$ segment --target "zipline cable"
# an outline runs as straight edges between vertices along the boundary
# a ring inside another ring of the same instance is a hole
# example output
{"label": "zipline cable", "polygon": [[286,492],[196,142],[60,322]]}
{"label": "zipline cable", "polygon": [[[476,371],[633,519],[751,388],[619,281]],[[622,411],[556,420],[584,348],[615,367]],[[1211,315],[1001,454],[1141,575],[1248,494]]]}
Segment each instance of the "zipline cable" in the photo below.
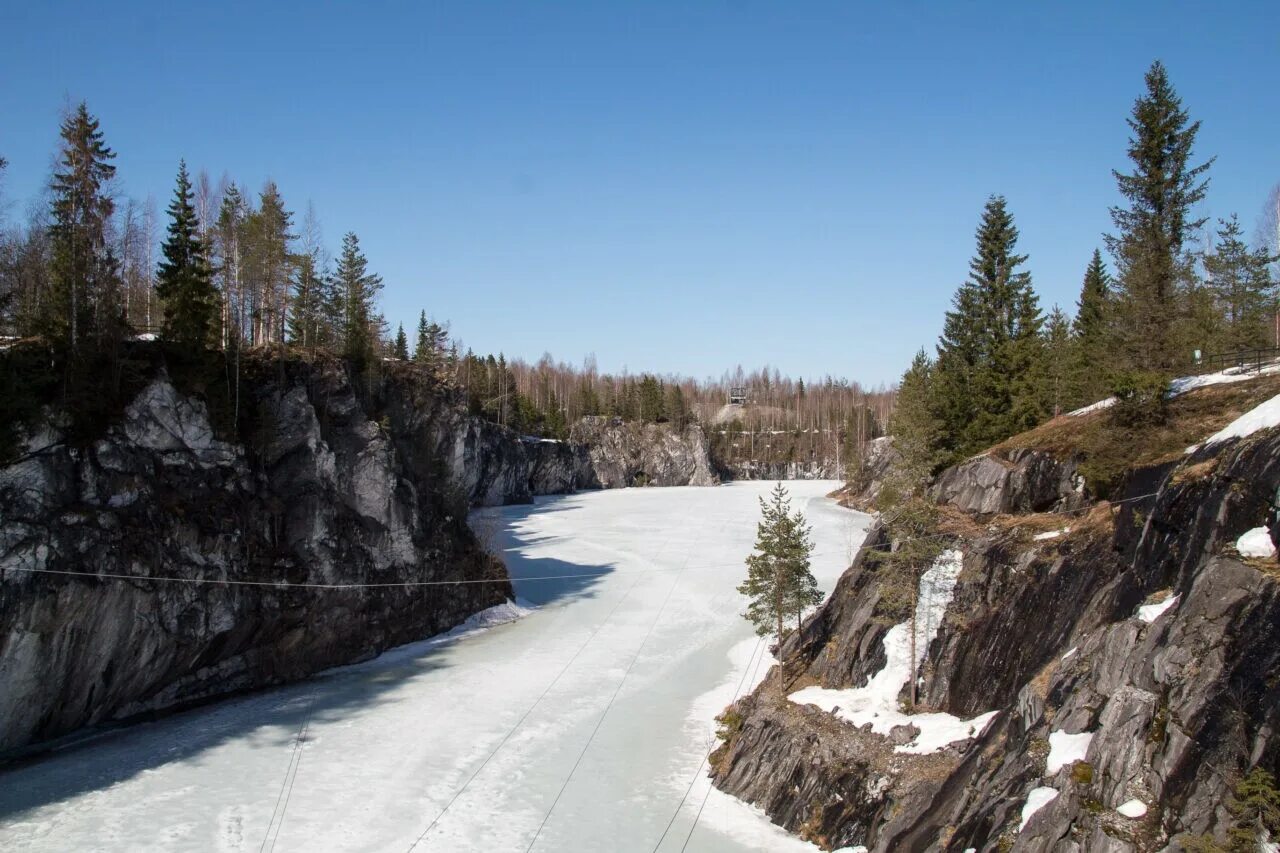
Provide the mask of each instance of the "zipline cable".
{"label": "zipline cable", "polygon": [[677,574],[655,617],[604,709],[542,821],[526,849],[526,853],[531,852],[542,832],[599,731],[628,678],[643,649],[648,642],[660,620],[681,578],[681,574]]}
{"label": "zipline cable", "polygon": [[[705,750],[702,758],[662,834],[653,848],[653,853],[656,853],[667,836],[693,788],[697,781],[702,776],[702,770],[709,758],[710,752]],[[764,637],[760,636],[757,641],[752,654],[745,665],[742,676],[730,704],[731,706],[736,701],[747,681],[747,676],[751,672],[753,664],[760,653],[764,642]]]}
{"label": "zipline cable", "polygon": [[413,851],[461,796],[469,786],[545,698],[578,658],[590,645],[599,633],[610,621],[630,593],[641,581],[637,578],[615,604],[611,610],[537,698],[508,732],[419,836],[409,847],[407,851]]}

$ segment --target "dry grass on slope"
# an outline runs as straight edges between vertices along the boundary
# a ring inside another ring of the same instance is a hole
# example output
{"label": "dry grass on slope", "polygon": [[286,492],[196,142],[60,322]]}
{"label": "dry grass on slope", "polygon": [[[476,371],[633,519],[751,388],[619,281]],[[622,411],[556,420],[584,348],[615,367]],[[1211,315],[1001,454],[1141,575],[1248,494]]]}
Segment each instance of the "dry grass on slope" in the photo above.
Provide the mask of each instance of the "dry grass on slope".
{"label": "dry grass on slope", "polygon": [[1168,418],[1163,424],[1126,427],[1116,423],[1109,408],[1078,416],[1059,416],[1031,430],[1012,437],[994,447],[994,451],[1024,448],[1045,450],[1061,458],[1079,454],[1085,458],[1079,469],[1094,494],[1105,497],[1128,469],[1164,463],[1182,458],[1187,447],[1199,443],[1251,409],[1280,393],[1280,375],[1266,375],[1250,381],[1204,387],[1179,395],[1168,402]]}

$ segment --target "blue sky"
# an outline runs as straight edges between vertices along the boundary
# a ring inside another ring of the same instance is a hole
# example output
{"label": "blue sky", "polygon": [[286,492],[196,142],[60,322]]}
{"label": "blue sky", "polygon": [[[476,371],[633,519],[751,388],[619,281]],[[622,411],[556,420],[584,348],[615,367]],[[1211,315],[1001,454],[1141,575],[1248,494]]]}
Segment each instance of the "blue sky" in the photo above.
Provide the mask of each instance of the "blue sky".
{"label": "blue sky", "polygon": [[114,148],[123,192],[167,204],[178,159],[257,188],[270,176],[298,215],[313,201],[332,250],[353,229],[386,283],[384,312],[409,327],[421,307],[445,319],[472,348],[535,359],[545,351],[573,362],[594,351],[602,368],[712,375],[735,365],[774,365],[795,376],[841,375],[871,383],[895,380],[915,350],[934,341],[952,293],[965,276],[978,215],[988,193],[1006,194],[1044,304],[1073,305],[1085,263],[1109,224],[1107,207],[1117,201],[1110,169],[1125,167],[1126,117],[1151,60],[1162,58],[1191,115],[1204,121],[1197,152],[1217,156],[1205,214],[1239,212],[1250,233],[1270,187],[1280,176],[1280,3],[792,3],[725,1],[693,3],[464,2],[330,4],[6,3],[0,11],[0,154],[12,161],[3,189],[14,219],[46,180],[61,110],[68,101],[87,100]]}

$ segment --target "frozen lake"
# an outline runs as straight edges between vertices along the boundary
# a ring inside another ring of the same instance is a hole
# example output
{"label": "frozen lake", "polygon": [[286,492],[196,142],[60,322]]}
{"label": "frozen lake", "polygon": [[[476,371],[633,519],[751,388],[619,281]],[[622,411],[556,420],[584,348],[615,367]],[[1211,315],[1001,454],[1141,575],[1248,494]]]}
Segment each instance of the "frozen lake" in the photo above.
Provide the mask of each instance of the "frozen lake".
{"label": "frozen lake", "polygon": [[[767,651],[740,615],[745,603],[737,592],[759,516],[756,499],[773,488],[771,482],[743,482],[712,488],[627,489],[539,499],[535,505],[479,511],[472,522],[503,553],[527,614],[515,621],[404,646],[366,663],[329,671],[313,679],[128,728],[0,774],[0,850],[557,851],[815,851],[709,785],[704,764],[719,709],[767,671]],[[786,485],[814,528],[816,576],[828,592],[861,541],[868,519],[824,498],[838,483],[796,481]]]}

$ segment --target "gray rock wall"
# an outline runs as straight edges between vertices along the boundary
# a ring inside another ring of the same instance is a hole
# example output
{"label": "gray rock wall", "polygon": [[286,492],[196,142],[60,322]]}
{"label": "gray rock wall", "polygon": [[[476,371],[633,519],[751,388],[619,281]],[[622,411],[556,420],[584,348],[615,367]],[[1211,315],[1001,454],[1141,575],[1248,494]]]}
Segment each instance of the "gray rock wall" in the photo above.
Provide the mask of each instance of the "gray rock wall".
{"label": "gray rock wall", "polygon": [[[827,848],[863,844],[875,851],[1179,851],[1182,840],[1208,833],[1223,842],[1232,820],[1228,807],[1236,780],[1253,767],[1280,770],[1280,574],[1274,566],[1241,560],[1233,551],[1237,536],[1262,522],[1268,498],[1280,480],[1280,430],[1200,451],[1179,463],[1133,472],[1117,496],[1159,495],[1114,506],[1112,513],[1063,515],[1072,533],[1035,541],[1036,528],[974,527],[984,532],[956,540],[966,557],[952,603],[917,673],[921,707],[967,718],[993,709],[999,713],[982,736],[924,757],[894,753],[889,739],[777,698],[777,674],[737,706],[742,727],[716,757],[714,776],[717,786],[765,809],[775,821]],[[884,665],[880,642],[889,625],[877,617],[881,570],[862,553],[799,637],[786,641],[780,656],[794,662],[787,678],[837,688],[861,685]],[[1062,504],[1061,471],[979,477],[976,459],[949,495],[975,514]],[[1046,761],[1053,732],[1093,733],[1083,762],[1049,772]],[[1023,803],[1035,787],[1053,787],[1059,794],[1019,831]],[[1153,622],[1138,619],[1139,606],[1173,596],[1178,599]],[[1005,461],[1023,472],[1053,468],[1026,456]],[[1130,819],[1117,810],[1132,799],[1146,805],[1146,815]],[[868,547],[888,547],[881,534],[873,531]]]}
{"label": "gray rock wall", "polygon": [[[418,377],[388,375],[374,389],[358,392],[340,363],[291,361],[248,370],[243,390],[244,426],[238,441],[219,440],[203,403],[182,394],[162,375],[146,387],[99,439],[86,448],[69,443],[56,412],[30,432],[21,459],[0,469],[0,754],[86,726],[198,702],[211,697],[295,679],[443,631],[512,594],[502,565],[483,552],[465,521],[469,506],[527,502],[535,495],[633,484],[642,472],[652,485],[714,484],[702,434],[694,428],[681,437],[656,427],[599,427],[581,434],[588,443],[533,440],[462,413],[449,392]],[[484,578],[494,583],[331,589],[273,586],[280,580],[292,584],[397,584]],[[59,571],[172,580],[125,580],[50,574]],[[257,586],[218,584],[219,580],[250,582]]]}

